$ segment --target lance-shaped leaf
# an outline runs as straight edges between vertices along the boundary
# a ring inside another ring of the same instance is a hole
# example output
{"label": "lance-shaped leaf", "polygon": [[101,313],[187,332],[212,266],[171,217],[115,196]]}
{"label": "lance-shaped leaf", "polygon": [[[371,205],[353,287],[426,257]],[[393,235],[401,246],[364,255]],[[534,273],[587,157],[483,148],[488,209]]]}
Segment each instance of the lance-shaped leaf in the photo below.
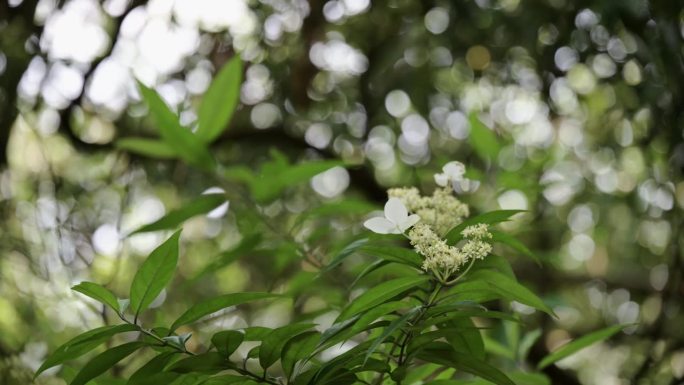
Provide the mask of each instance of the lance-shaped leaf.
{"label": "lance-shaped leaf", "polygon": [[75,378],[71,381],[70,385],[84,385],[90,381],[103,373],[120,361],[140,348],[146,345],[146,343],[140,341],[136,341],[114,347],[103,352],[96,356],[83,366],[83,367],[77,374]]}
{"label": "lance-shaped leaf", "polygon": [[154,231],[171,229],[176,228],[188,219],[198,215],[207,213],[226,202],[226,196],[223,194],[205,194],[177,209],[171,211],[155,222],[145,225],[136,230],[131,234]]}
{"label": "lance-shaped leaf", "polygon": [[320,339],[320,333],[313,331],[309,331],[297,335],[289,339],[284,346],[282,350],[281,359],[283,370],[288,377],[292,374],[297,361],[309,357],[316,347]]}
{"label": "lance-shaped leaf", "polygon": [[537,367],[538,369],[542,369],[587,347],[592,344],[606,339],[616,334],[629,325],[614,325],[583,336],[563,346],[557,350],[543,358],[539,363]]}
{"label": "lance-shaped leaf", "polygon": [[413,309],[390,323],[387,328],[385,328],[380,336],[374,340],[372,344],[367,351],[364,358],[364,365],[379,346],[393,333],[398,330],[406,324],[408,320],[420,311],[422,307],[415,307]]}
{"label": "lance-shaped leaf", "polygon": [[504,244],[526,256],[530,258],[538,264],[540,264],[539,258],[523,243],[514,237],[506,233],[498,231],[490,231],[492,235],[492,241]]}
{"label": "lance-shaped leaf", "polygon": [[352,301],[348,307],[344,309],[335,322],[342,321],[383,303],[388,300],[426,282],[431,278],[425,275],[417,275],[413,276],[400,278],[385,282],[367,291]]}
{"label": "lance-shaped leaf", "polygon": [[171,280],[177,265],[179,250],[179,239],[181,230],[177,230],[172,236],[153,251],[142,265],[135,275],[130,290],[130,307],[136,316],[146,309],[154,300]]}
{"label": "lance-shaped leaf", "polygon": [[303,324],[292,324],[274,330],[264,338],[259,351],[259,361],[262,368],[267,369],[280,358],[281,352],[288,340],[289,339],[299,334],[312,328],[316,324],[305,323]]}
{"label": "lance-shaped leaf", "polygon": [[115,143],[115,147],[128,152],[156,159],[174,159],[178,157],[176,151],[167,143],[158,139],[129,137],[118,139]]}
{"label": "lance-shaped leaf", "polygon": [[181,315],[172,325],[170,329],[173,331],[179,327],[196,321],[203,317],[225,308],[253,301],[264,299],[282,297],[282,296],[278,294],[254,292],[249,292],[245,293],[234,293],[225,295],[202,302],[199,303],[193,306]]}
{"label": "lance-shaped leaf", "polygon": [[116,296],[110,291],[106,288],[98,284],[91,282],[84,281],[77,285],[71,288],[72,289],[98,301],[109,306],[118,313],[120,312],[119,302]]}
{"label": "lance-shaped leaf", "polygon": [[239,101],[242,78],[242,63],[239,57],[235,56],[222,67],[212,82],[202,99],[198,113],[198,118],[199,124],[196,135],[203,141],[208,143],[217,138],[227,127]]}
{"label": "lance-shaped leaf", "polygon": [[417,353],[417,358],[430,362],[451,367],[470,373],[499,385],[514,385],[516,384],[502,372],[495,367],[482,360],[473,357],[472,355],[454,351],[449,344],[441,342],[433,342]]}
{"label": "lance-shaped leaf", "polygon": [[190,164],[206,169],[211,169],[214,165],[214,160],[208,151],[204,143],[189,130],[181,125],[177,115],[166,104],[157,92],[141,83],[138,83],[141,95],[148,106],[152,117],[162,138],[173,150],[181,158]]}
{"label": "lance-shaped leaf", "polygon": [[470,134],[469,136],[472,147],[481,159],[486,160],[495,159],[501,149],[496,135],[493,131],[483,124],[475,113],[471,113],[469,117],[470,129]]}
{"label": "lance-shaped leaf", "polygon": [[61,364],[67,361],[75,359],[94,349],[106,341],[114,335],[119,333],[130,332],[139,330],[137,326],[128,324],[114,325],[105,326],[90,330],[75,337],[57,348],[45,361],[36,372],[35,376],[50,368]]}
{"label": "lance-shaped leaf", "polygon": [[531,291],[511,278],[497,271],[486,269],[488,270],[480,270],[470,273],[469,281],[474,282],[480,280],[486,283],[489,287],[503,298],[516,301],[532,307],[553,316],[556,316],[552,309],[547,306],[540,298]]}
{"label": "lance-shaped leaf", "polygon": [[126,385],[139,385],[145,382],[145,380],[154,375],[163,371],[163,370],[174,357],[176,355],[181,353],[175,351],[165,352],[161,353],[150,360],[133,373],[127,381]]}

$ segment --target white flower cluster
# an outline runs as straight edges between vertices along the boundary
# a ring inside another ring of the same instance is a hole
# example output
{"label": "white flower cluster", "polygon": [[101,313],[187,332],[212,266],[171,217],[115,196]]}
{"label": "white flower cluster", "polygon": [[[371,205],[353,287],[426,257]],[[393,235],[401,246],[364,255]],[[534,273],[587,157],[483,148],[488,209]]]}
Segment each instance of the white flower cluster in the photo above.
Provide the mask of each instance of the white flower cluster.
{"label": "white flower cluster", "polygon": [[449,281],[450,277],[457,272],[466,264],[485,257],[492,252],[492,246],[487,242],[492,236],[486,224],[478,224],[466,227],[460,234],[467,240],[461,247],[451,246],[442,238],[450,230],[462,222],[469,214],[468,206],[456,198],[449,184],[464,180],[465,167],[460,162],[451,162],[443,167],[443,173],[435,174],[435,181],[441,188],[436,189],[432,196],[422,196],[416,187],[395,188],[388,190],[389,199],[385,207],[385,218],[379,217],[368,219],[364,224],[368,229],[381,234],[403,234],[409,238],[411,244],[425,259],[422,265],[423,270],[431,272],[443,283],[452,284],[456,279]]}
{"label": "white flower cluster", "polygon": [[469,215],[469,209],[467,205],[463,203],[454,196],[450,188],[439,188],[435,190],[432,196],[425,197],[421,196],[417,188],[413,187],[407,188],[394,188],[387,191],[390,198],[398,198],[407,207],[409,211],[413,212],[420,216],[421,222],[426,223],[432,227],[438,234],[445,235],[449,230],[463,221],[463,219]]}

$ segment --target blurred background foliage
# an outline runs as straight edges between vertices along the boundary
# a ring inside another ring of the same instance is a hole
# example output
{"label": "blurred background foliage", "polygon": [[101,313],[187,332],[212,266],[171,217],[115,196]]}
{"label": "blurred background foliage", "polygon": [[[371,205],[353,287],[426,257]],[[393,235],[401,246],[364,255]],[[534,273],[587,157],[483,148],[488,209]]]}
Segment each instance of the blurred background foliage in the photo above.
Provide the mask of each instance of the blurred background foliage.
{"label": "blurred background foliage", "polygon": [[[38,366],[48,350],[80,331],[110,321],[100,307],[69,291],[70,286],[86,279],[106,284],[117,293],[124,293],[137,265],[166,234],[125,235],[212,188],[226,190],[232,203],[185,225],[180,273],[171,289],[157,300],[168,319],[202,297],[237,290],[278,290],[298,294],[294,302],[242,309],[206,322],[205,327],[280,326],[305,313],[320,311],[320,324],[333,321],[324,304],[343,304],[355,277],[368,263],[359,255],[338,274],[314,281],[315,272],[351,240],[363,234],[359,225],[370,209],[381,207],[387,186],[432,186],[432,175],[448,160],[465,162],[473,182],[462,186],[462,195],[476,213],[500,208],[530,210],[504,227],[521,238],[542,259],[541,267],[507,250],[518,277],[554,307],[559,320],[533,313],[523,305],[512,305],[542,337],[531,347],[531,364],[568,339],[611,323],[638,323],[607,343],[596,345],[545,370],[555,384],[679,384],[684,376],[684,340],[682,227],[684,151],[684,6],[673,0],[467,0],[463,1],[365,0],[105,0],[3,0],[0,4],[0,205],[4,219],[0,232],[0,383],[27,384],[26,375]],[[244,167],[268,192],[246,189],[239,178],[216,178],[179,162],[150,160],[117,150],[115,140],[130,136],[157,136],[135,86],[135,79],[155,88],[189,126],[197,120],[197,105],[217,69],[237,54],[245,63],[240,105],[227,131],[212,146],[212,153],[229,171]],[[351,166],[335,167],[309,180],[274,182],[284,164],[338,159]],[[520,329],[493,330],[488,349],[519,344]],[[38,383],[59,384],[61,380],[43,375]],[[382,279],[381,273],[363,278],[371,284]]]}

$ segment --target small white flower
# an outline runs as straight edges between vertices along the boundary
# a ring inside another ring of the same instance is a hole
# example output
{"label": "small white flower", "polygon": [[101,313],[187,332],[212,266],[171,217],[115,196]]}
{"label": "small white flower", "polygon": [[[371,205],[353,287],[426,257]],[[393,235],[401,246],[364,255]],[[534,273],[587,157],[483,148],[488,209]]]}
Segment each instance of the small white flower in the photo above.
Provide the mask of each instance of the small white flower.
{"label": "small white flower", "polygon": [[384,210],[385,218],[379,217],[372,218],[364,222],[364,226],[375,233],[384,234],[398,234],[403,233],[408,229],[417,223],[421,219],[417,214],[409,215],[406,206],[397,198],[390,198],[385,205]]}
{"label": "small white flower", "polygon": [[465,173],[465,165],[460,162],[456,161],[452,161],[444,165],[442,169],[443,172],[434,175],[435,182],[440,186],[445,187],[450,183],[452,183],[463,180],[463,176]]}

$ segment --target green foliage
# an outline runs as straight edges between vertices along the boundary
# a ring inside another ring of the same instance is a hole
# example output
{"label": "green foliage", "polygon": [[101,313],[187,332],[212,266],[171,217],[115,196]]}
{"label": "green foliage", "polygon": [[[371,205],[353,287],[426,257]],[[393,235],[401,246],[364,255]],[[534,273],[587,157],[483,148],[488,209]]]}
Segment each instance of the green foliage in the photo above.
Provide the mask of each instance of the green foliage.
{"label": "green foliage", "polygon": [[150,305],[172,279],[178,261],[179,251],[179,246],[178,246],[181,230],[177,230],[172,236],[153,251],[142,265],[135,275],[131,284],[130,295],[130,306],[136,317]]}
{"label": "green foliage", "polygon": [[223,66],[206,92],[204,96],[198,112],[199,124],[196,134],[199,139],[205,142],[210,142],[217,138],[226,128],[237,106],[239,99],[242,76],[242,62],[239,57],[234,57]]}
{"label": "green foliage", "polygon": [[591,333],[583,336],[564,345],[560,348],[547,356],[538,363],[538,368],[542,369],[583,349],[590,345],[608,338],[616,334],[626,327],[628,325],[615,325]]}
{"label": "green foliage", "polygon": [[[283,199],[317,174],[346,164],[335,159],[292,163],[283,153],[273,150],[256,172],[242,165],[218,166],[206,147],[227,128],[239,100],[242,65],[239,58],[234,58],[221,69],[201,101],[196,134],[180,124],[178,117],[155,91],[140,84],[141,93],[162,140],[129,138],[118,141],[119,148],[156,159],[177,159],[205,170],[216,184],[230,183],[244,192],[202,195],[137,230],[133,234],[180,228],[189,218],[208,213],[231,198],[241,238],[228,247],[218,240],[215,250],[226,250],[206,259],[202,247],[187,246],[191,269],[180,274],[183,285],[171,285],[180,258],[180,229],[150,253],[134,275],[130,287],[130,299],[119,299],[105,287],[86,280],[72,289],[111,307],[122,323],[89,330],[61,346],[48,357],[35,375],[84,356],[107,342],[107,346],[82,365],[70,378],[70,384],[83,385],[88,383],[140,385],[164,383],[182,385],[257,384],[285,385],[422,383],[449,384],[477,383],[506,385],[550,383],[544,374],[527,370],[535,364],[539,370],[583,348],[618,333],[623,326],[614,326],[579,338],[531,366],[528,355],[543,333],[540,329],[524,334],[522,316],[489,308],[492,303],[515,301],[552,316],[554,310],[540,297],[517,280],[513,268],[503,254],[494,254],[490,244],[498,243],[538,262],[538,258],[523,242],[493,227],[523,211],[517,210],[489,211],[456,223],[446,235],[434,233],[430,220],[463,208],[456,197],[440,197],[445,206],[421,212],[424,218],[410,217],[404,202],[395,197],[386,208],[383,228],[374,228],[375,219],[364,224],[379,235],[358,234],[351,226],[330,225],[341,216],[365,215],[377,205],[355,198],[326,201],[307,211],[298,210],[299,201]],[[239,267],[237,260],[250,257],[263,291],[219,293],[179,308],[177,304],[145,312],[165,288],[172,297],[192,287],[215,290],[210,283],[231,285],[235,275],[220,279],[220,272]],[[293,309],[291,322],[276,327],[254,326],[227,328],[216,321],[243,304],[273,302]],[[472,149],[486,162],[494,160],[502,150],[497,136],[474,115],[470,116]],[[110,377],[103,374],[137,351],[138,369],[121,371]],[[137,331],[138,337],[116,345],[118,334]],[[336,317],[328,328],[318,320]],[[438,192],[444,195],[454,193],[449,186]],[[417,219],[403,228],[396,222]],[[171,322],[170,313],[181,314]],[[347,350],[335,350],[352,342]],[[142,326],[150,321],[155,327]]]}

